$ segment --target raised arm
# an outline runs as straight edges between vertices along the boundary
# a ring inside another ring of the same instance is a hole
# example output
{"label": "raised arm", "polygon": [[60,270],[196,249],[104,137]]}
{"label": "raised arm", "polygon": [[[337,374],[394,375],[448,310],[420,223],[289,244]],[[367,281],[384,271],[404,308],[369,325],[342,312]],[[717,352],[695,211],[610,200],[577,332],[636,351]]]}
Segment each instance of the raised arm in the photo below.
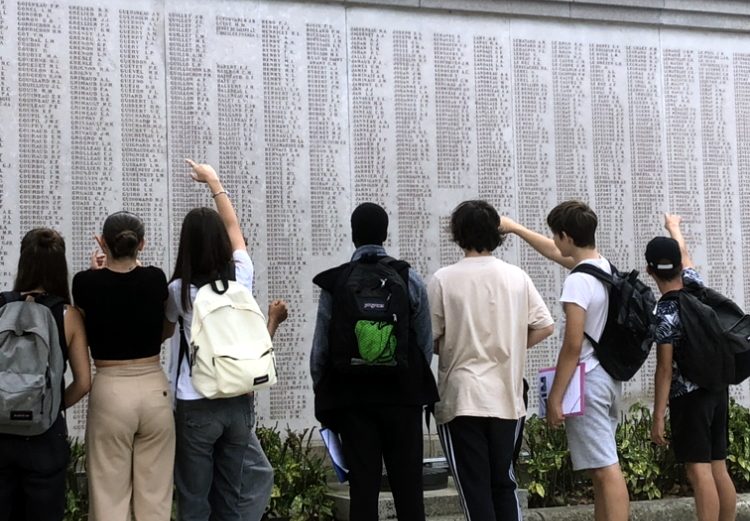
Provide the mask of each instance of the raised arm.
{"label": "raised arm", "polygon": [[664,213],[664,226],[672,238],[678,243],[681,252],[683,269],[689,268],[693,268],[694,266],[693,262],[689,254],[684,237],[681,230],[680,226],[682,218],[678,215],[674,214]]}
{"label": "raised arm", "polygon": [[563,256],[552,239],[529,229],[509,218],[502,215],[500,225],[501,232],[506,233],[512,233],[518,236],[531,246],[536,251],[548,259],[553,261],[566,268],[571,269],[575,266],[575,262],[573,258]]}
{"label": "raised arm", "polygon": [[198,164],[188,158],[186,161],[192,168],[191,176],[196,182],[206,183],[211,191],[217,210],[223,221],[229,237],[233,251],[247,248],[239,223],[236,213],[228,194],[224,189],[215,170],[209,164]]}

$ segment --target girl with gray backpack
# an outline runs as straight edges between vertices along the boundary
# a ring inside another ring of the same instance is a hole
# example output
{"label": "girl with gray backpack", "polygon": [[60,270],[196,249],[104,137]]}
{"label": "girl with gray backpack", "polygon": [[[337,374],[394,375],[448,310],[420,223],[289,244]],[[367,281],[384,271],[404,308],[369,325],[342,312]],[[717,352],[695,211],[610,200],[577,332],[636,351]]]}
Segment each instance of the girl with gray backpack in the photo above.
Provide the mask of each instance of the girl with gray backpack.
{"label": "girl with gray backpack", "polygon": [[[0,506],[0,520],[62,521],[65,508],[65,480],[70,451],[67,439],[67,427],[62,412],[76,403],[90,391],[91,375],[87,339],[81,315],[71,304],[64,240],[57,231],[46,228],[30,230],[23,238],[13,292],[0,293]],[[73,380],[66,388],[63,375],[69,361]]]}

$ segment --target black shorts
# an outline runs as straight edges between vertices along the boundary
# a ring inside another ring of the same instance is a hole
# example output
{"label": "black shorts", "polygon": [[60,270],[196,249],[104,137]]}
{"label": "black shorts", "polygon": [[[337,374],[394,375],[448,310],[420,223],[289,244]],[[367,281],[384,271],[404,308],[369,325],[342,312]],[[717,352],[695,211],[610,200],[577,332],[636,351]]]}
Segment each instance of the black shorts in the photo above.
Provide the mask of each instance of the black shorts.
{"label": "black shorts", "polygon": [[726,459],[728,444],[728,390],[716,391],[710,391],[703,389],[699,389],[669,401],[672,445],[677,461],[683,463],[708,463],[712,461]]}

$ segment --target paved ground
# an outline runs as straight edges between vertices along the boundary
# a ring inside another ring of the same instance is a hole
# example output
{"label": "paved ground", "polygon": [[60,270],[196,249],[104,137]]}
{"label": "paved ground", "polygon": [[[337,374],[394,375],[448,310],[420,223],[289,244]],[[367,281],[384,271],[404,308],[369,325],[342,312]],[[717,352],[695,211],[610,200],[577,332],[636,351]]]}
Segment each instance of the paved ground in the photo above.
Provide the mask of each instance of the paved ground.
{"label": "paved ground", "polygon": [[[693,498],[671,498],[663,500],[631,502],[631,521],[696,521]],[[425,506],[429,521],[464,521],[455,489],[451,485],[447,489],[425,492]],[[524,510],[524,521],[593,521],[593,505]],[[348,521],[348,490],[346,486],[336,485],[332,493],[336,504],[337,518],[341,521]],[[389,493],[381,493],[380,506],[380,520],[395,519],[392,497]],[[750,521],[750,494],[738,494],[737,521]]]}

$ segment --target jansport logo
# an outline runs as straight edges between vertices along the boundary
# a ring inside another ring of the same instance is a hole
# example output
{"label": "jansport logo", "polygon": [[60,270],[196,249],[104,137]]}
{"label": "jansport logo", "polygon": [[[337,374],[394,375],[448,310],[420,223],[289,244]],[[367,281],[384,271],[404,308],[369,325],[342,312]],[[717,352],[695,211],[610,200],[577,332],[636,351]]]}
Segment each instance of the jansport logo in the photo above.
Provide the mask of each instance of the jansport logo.
{"label": "jansport logo", "polygon": [[365,302],[363,308],[366,310],[384,310],[386,306],[385,307],[385,303],[379,302]]}

